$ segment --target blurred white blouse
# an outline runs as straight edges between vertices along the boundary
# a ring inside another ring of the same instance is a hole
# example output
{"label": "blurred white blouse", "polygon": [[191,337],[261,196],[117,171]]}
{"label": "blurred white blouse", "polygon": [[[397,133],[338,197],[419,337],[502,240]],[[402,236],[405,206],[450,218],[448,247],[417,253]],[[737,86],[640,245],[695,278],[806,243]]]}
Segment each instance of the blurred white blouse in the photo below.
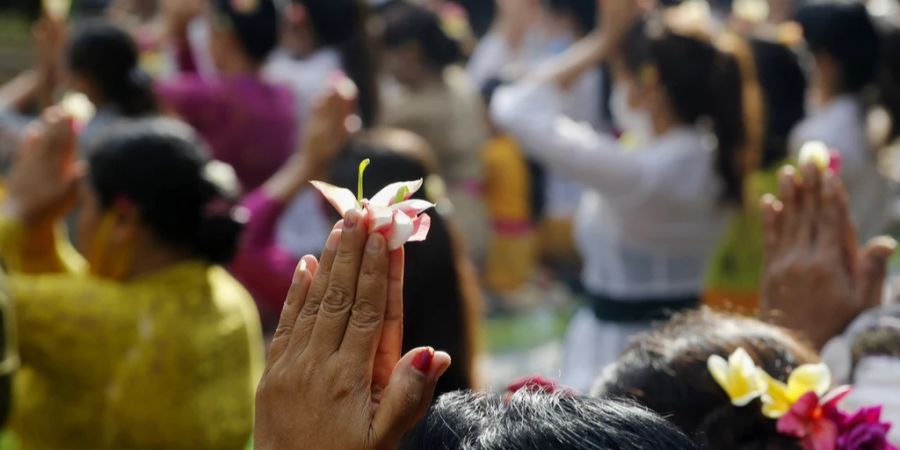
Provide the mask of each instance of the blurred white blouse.
{"label": "blurred white blouse", "polygon": [[721,200],[722,185],[714,169],[714,152],[704,141],[704,133],[693,127],[677,127],[643,147],[631,152],[623,151],[614,138],[597,132],[587,124],[577,123],[562,115],[564,95],[553,85],[521,83],[499,90],[491,107],[494,120],[522,143],[526,152],[553,170],[587,186],[576,217],[576,236],[584,262],[583,281],[589,292],[614,297],[621,300],[696,295],[700,293],[707,260],[724,229],[729,212]]}
{"label": "blurred white blouse", "polygon": [[[574,122],[563,114],[566,95],[553,85],[521,83],[499,90],[492,103],[492,115],[497,124],[515,137],[527,152],[554,172],[586,186],[575,220],[576,243],[584,261],[582,280],[589,294],[622,302],[681,300],[700,296],[708,260],[725,228],[730,212],[721,199],[722,186],[714,167],[713,140],[698,128],[686,126],[672,129],[652,142],[628,153],[610,136],[599,133],[587,124]],[[586,393],[605,366],[616,359],[633,335],[651,329],[651,321],[613,322],[599,320],[590,306],[584,306],[578,311],[568,327],[563,358],[562,383]]]}

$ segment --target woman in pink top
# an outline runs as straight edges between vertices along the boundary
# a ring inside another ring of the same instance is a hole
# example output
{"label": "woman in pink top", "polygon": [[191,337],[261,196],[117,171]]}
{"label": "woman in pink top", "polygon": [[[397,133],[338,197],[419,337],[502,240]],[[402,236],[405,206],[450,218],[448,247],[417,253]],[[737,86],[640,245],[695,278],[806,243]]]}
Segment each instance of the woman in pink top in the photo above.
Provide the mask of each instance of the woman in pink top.
{"label": "woman in pink top", "polygon": [[[189,58],[179,58],[182,73],[172,79],[158,84],[157,92],[163,104],[197,129],[211,147],[214,157],[233,166],[244,189],[249,191],[262,185],[293,153],[297,127],[295,100],[289,89],[264,82],[260,75],[261,66],[277,43],[277,13],[272,0],[237,2],[226,0],[212,0],[206,17],[210,25],[210,52],[218,74],[211,77],[197,74]],[[176,43],[182,51],[187,49],[186,28],[187,20],[179,20],[176,13],[169,21],[176,32]]]}

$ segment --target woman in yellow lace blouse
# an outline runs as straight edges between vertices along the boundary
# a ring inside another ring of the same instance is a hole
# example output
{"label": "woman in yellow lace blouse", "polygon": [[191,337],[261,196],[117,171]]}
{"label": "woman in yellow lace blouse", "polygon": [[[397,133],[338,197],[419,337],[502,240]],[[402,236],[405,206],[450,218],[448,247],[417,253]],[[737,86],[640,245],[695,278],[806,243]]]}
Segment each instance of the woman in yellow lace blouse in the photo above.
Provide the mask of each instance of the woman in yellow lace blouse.
{"label": "woman in yellow lace blouse", "polygon": [[[120,127],[99,144],[86,172],[73,162],[74,138],[69,120],[56,111],[48,111],[39,125],[33,127],[9,180],[9,196],[0,225],[0,246],[8,272],[8,287],[16,309],[22,370],[17,375],[12,427],[23,449],[243,449],[252,430],[254,389],[261,371],[262,341],[258,316],[247,292],[217,264],[227,261],[235,248],[241,226],[215,179],[221,179],[221,167],[206,162],[200,143],[189,128],[175,121],[151,118]],[[80,199],[77,239],[86,261],[53,230],[76,197]]]}

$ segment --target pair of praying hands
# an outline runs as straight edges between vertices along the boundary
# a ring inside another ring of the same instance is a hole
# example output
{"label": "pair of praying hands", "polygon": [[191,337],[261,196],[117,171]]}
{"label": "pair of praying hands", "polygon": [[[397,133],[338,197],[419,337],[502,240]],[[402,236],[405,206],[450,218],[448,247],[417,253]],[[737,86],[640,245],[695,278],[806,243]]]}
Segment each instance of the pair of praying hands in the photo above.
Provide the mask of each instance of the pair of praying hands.
{"label": "pair of praying hands", "polygon": [[427,348],[417,348],[401,357],[404,249],[389,252],[385,238],[379,233],[368,234],[363,211],[350,211],[331,233],[320,259],[305,255],[296,269],[269,355],[265,372],[258,388],[256,406],[255,448],[260,450],[313,448],[318,449],[395,449],[403,436],[425,413],[431,402],[437,380],[450,366],[450,355]]}
{"label": "pair of praying hands", "polygon": [[814,164],[806,164],[799,171],[788,165],[779,174],[779,197],[767,196],[763,199],[764,244],[766,257],[762,293],[761,315],[766,319],[801,333],[818,348],[822,348],[828,340],[842,332],[851,321],[864,311],[880,306],[888,261],[897,244],[889,237],[875,238],[862,247],[858,245],[856,233],[849,211],[847,194],[839,178],[829,171],[823,171]]}

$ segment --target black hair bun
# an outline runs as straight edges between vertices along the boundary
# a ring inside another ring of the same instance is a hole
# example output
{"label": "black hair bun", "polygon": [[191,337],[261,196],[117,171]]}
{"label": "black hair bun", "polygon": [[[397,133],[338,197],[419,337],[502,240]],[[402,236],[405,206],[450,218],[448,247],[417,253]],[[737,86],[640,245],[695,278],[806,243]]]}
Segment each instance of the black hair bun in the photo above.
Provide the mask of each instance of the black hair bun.
{"label": "black hair bun", "polygon": [[194,249],[195,253],[205,261],[215,264],[228,264],[234,256],[246,221],[246,215],[243,209],[230,207],[225,213],[215,212],[204,215],[198,226]]}

